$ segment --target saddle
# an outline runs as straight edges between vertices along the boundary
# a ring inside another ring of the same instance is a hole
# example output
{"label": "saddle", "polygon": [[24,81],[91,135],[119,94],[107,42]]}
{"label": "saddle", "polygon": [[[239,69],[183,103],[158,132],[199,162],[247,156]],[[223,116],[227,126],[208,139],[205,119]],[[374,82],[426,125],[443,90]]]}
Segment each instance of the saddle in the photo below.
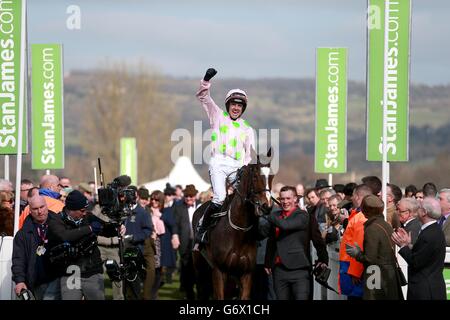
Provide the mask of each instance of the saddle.
{"label": "saddle", "polygon": [[202,216],[201,221],[203,223],[198,222],[196,230],[196,233],[202,232],[201,238],[207,241],[200,241],[203,242],[209,242],[209,231],[213,229],[217,224],[221,217],[226,216],[229,209],[235,194],[235,188],[239,182],[243,172],[243,168],[239,168],[237,172],[235,181],[230,181],[226,180],[226,189],[233,187],[233,193],[227,195],[221,207],[218,212],[215,212],[210,215],[206,225],[206,230],[201,230],[205,227],[203,226],[201,229],[201,225],[204,224],[204,216]]}
{"label": "saddle", "polygon": [[[234,192],[233,194],[227,195],[219,211],[215,213],[211,214],[210,219],[203,236],[206,240],[206,242],[209,242],[209,234],[211,230],[213,230],[219,221],[221,217],[226,216],[230,206],[232,200],[234,196]],[[200,227],[203,222],[203,216],[202,219],[198,221],[197,228],[197,233],[200,232]]]}

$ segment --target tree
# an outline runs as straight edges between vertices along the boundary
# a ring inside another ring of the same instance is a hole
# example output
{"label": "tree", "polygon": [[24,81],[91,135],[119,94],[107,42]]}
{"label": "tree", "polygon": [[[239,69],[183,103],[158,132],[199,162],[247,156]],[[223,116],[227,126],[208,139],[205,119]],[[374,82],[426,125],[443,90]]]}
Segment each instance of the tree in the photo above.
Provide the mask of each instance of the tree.
{"label": "tree", "polygon": [[165,95],[160,89],[160,85],[162,77],[141,64],[135,70],[124,64],[113,64],[96,71],[92,79],[91,87],[86,100],[87,111],[82,122],[82,136],[81,145],[87,155],[88,161],[102,158],[102,169],[107,183],[119,174],[120,148],[120,137],[135,137],[137,142],[138,156],[138,182],[142,183],[166,175],[172,166],[170,155],[172,144],[170,140],[170,135],[178,122],[179,117],[176,113],[170,96]]}

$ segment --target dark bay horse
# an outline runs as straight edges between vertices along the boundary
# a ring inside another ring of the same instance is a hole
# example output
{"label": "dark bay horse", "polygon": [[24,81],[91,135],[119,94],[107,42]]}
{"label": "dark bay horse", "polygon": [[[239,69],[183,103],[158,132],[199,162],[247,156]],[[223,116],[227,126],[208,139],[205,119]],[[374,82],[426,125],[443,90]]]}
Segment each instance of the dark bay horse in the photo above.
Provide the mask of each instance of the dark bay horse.
{"label": "dark bay horse", "polygon": [[[252,273],[256,263],[256,246],[258,223],[258,217],[270,212],[272,204],[271,187],[274,175],[270,171],[271,152],[270,148],[266,156],[257,156],[253,151],[251,164],[245,166],[238,170],[233,194],[226,199],[222,207],[224,211],[213,228],[208,231],[209,240],[202,252],[193,252],[194,264],[199,281],[207,284],[209,279],[204,279],[208,269],[205,257],[212,268],[211,276],[214,299],[225,300],[225,289],[229,276],[237,278],[240,285],[239,299],[247,301],[250,297],[252,282]],[[209,201],[196,210],[193,217],[193,230],[197,229],[198,222],[207,207]]]}

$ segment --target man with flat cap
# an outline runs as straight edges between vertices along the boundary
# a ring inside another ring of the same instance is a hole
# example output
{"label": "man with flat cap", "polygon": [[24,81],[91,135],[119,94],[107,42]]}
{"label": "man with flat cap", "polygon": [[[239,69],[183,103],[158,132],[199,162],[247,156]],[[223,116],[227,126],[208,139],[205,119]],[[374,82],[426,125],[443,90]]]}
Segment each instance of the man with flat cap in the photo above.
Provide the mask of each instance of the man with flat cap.
{"label": "man with flat cap", "polygon": [[94,196],[94,188],[93,188],[87,183],[86,183],[83,182],[78,185],[78,190],[87,198],[89,203],[87,209],[88,211],[92,211],[95,205]]}
{"label": "man with flat cap", "polygon": [[[363,245],[364,251],[360,248],[357,242],[353,246],[346,244],[346,253],[364,265],[363,280],[363,300],[403,300],[403,297],[399,275],[397,271],[397,263],[395,255],[394,246],[391,240],[393,229],[384,219],[383,211],[384,205],[381,199],[374,195],[368,195],[363,198],[361,205],[361,209],[367,220],[364,224],[364,240]],[[376,275],[374,272],[379,272],[379,285],[375,285],[373,280]]]}

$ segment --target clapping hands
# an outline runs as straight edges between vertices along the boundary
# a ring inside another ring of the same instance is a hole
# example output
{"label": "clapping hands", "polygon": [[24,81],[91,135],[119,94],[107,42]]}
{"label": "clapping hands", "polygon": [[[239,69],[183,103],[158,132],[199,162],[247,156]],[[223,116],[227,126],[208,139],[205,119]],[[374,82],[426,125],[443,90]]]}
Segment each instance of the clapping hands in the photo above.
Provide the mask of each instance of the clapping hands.
{"label": "clapping hands", "polygon": [[394,243],[400,247],[403,247],[411,244],[411,233],[408,233],[405,229],[401,228],[399,228],[392,234],[391,238]]}

